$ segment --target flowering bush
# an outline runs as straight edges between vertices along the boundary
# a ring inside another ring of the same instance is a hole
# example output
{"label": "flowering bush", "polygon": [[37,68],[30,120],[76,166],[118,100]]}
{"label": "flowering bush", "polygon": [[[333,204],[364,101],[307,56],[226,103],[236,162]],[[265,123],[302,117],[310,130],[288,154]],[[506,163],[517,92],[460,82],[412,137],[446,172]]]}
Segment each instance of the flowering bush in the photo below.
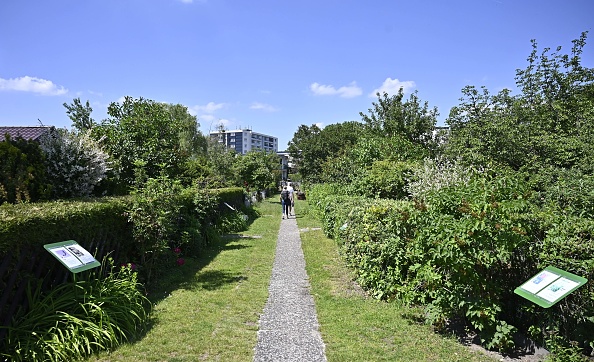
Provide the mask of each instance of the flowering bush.
{"label": "flowering bush", "polygon": [[64,129],[41,138],[40,145],[46,156],[46,166],[47,178],[53,186],[54,198],[90,196],[97,184],[104,179],[108,170],[108,156],[101,148],[98,142],[91,138],[89,132],[81,133],[74,133]]}
{"label": "flowering bush", "polygon": [[465,166],[459,162],[450,160],[444,157],[439,157],[434,159],[429,158],[425,159],[421,166],[413,170],[411,175],[407,180],[406,190],[412,198],[422,200],[431,192],[437,191],[443,188],[460,185],[466,185],[470,180],[474,174],[480,173],[484,170]]}

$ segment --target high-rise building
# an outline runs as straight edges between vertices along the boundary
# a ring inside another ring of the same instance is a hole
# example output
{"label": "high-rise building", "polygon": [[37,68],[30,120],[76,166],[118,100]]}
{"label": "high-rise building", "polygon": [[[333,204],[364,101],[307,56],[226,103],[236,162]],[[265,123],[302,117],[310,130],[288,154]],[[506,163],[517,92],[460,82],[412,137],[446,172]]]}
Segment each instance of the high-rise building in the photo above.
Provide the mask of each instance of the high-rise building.
{"label": "high-rise building", "polygon": [[251,150],[256,149],[260,149],[269,152],[278,152],[278,140],[276,137],[254,132],[250,129],[239,129],[237,130],[221,130],[210,132],[210,137],[225,145],[228,149],[233,149],[240,154],[245,154]]}

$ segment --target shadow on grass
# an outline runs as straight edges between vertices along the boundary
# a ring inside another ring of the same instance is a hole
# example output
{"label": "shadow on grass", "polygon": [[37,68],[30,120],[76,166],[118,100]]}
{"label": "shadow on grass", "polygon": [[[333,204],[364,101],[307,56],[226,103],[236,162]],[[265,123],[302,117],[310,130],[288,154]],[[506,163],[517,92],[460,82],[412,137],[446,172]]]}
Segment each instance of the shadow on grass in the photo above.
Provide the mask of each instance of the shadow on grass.
{"label": "shadow on grass", "polygon": [[182,283],[181,288],[192,291],[195,290],[204,289],[210,291],[218,289],[228,284],[232,284],[248,279],[239,273],[232,273],[222,270],[213,270],[211,271],[206,271],[200,274],[190,282]]}
{"label": "shadow on grass", "polygon": [[221,253],[227,251],[241,250],[252,247],[248,244],[240,242],[244,237],[239,234],[233,234],[239,236],[235,237],[222,237],[202,249],[198,256],[185,258],[185,264],[181,265],[173,265],[159,274],[158,280],[149,290],[148,297],[152,304],[156,304],[171,294],[174,290],[179,289],[195,290],[203,286],[204,289],[213,290],[221,287],[227,284],[237,282],[239,276],[235,275],[230,275],[223,271],[212,271],[201,273],[199,271],[208,265]]}
{"label": "shadow on grass", "polygon": [[[147,292],[147,297],[153,306],[170,296],[173,291],[180,289],[195,291],[202,289],[206,291],[212,291],[223,287],[226,285],[235,283],[248,279],[239,273],[233,273],[223,270],[212,270],[201,272],[200,271],[210,264],[219,254],[225,251],[231,251],[240,250],[253,247],[250,245],[241,241],[252,237],[245,236],[241,234],[229,234],[221,237],[204,247],[196,257],[186,257],[184,265],[177,265],[173,260],[170,267],[163,267],[163,271],[157,276],[156,281]],[[147,323],[138,334],[128,340],[127,344],[133,344],[143,339],[158,322],[158,320],[154,315],[149,318]]]}

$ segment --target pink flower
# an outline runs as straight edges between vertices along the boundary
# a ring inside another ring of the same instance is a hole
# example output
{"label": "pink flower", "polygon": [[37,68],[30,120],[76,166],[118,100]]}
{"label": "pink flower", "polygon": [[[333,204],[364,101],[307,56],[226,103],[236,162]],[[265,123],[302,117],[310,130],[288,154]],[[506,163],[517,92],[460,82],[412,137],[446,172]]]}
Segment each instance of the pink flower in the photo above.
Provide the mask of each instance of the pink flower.
{"label": "pink flower", "polygon": [[124,268],[129,268],[133,271],[137,270],[136,269],[136,265],[133,263],[125,263],[121,264],[121,267]]}
{"label": "pink flower", "polygon": [[180,266],[184,264],[185,264],[185,260],[182,258],[178,258],[177,260],[177,264]]}
{"label": "pink flower", "polygon": [[181,248],[177,247],[172,251],[176,254],[180,254],[181,252]]}

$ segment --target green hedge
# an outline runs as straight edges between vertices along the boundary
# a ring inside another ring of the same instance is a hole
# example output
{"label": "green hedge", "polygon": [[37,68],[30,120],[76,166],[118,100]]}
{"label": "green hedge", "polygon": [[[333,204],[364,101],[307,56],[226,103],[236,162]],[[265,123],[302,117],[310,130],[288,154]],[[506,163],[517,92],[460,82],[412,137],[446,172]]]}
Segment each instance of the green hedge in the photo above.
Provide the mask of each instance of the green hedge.
{"label": "green hedge", "polygon": [[386,300],[398,300],[408,303],[425,305],[428,319],[437,327],[443,328],[453,320],[461,321],[474,329],[488,348],[510,351],[514,346],[514,335],[519,331],[553,348],[553,343],[573,344],[590,352],[594,346],[594,291],[591,283],[577,290],[553,307],[545,310],[514,294],[513,290],[544,267],[552,265],[594,281],[594,221],[585,218],[560,216],[549,210],[537,208],[531,203],[530,188],[520,179],[511,177],[477,178],[463,186],[447,188],[431,194],[423,204],[405,200],[355,199],[341,194],[341,188],[334,185],[315,186],[308,190],[309,201],[321,219],[325,233],[336,239],[347,262],[354,269],[359,283],[375,297]]}
{"label": "green hedge", "polygon": [[32,248],[43,247],[44,244],[67,240],[76,240],[83,245],[99,237],[112,240],[119,243],[125,243],[130,241],[131,235],[126,215],[131,203],[130,197],[122,197],[118,198],[106,198],[75,201],[61,201],[37,203],[7,204],[0,205],[0,256],[9,251],[19,251],[24,248]]}
{"label": "green hedge", "polygon": [[[127,244],[131,243],[132,234],[128,220],[127,213],[133,202],[132,195],[122,197],[112,197],[77,200],[34,203],[6,204],[0,205],[0,256],[11,250],[18,252],[23,248],[41,247],[45,244],[67,240],[75,240],[81,244],[85,244],[99,237],[111,240],[118,243]],[[242,188],[224,188],[210,191],[221,203],[226,202],[236,208],[243,208],[244,192]],[[194,208],[194,191],[190,189],[185,189],[178,200],[188,209]]]}

